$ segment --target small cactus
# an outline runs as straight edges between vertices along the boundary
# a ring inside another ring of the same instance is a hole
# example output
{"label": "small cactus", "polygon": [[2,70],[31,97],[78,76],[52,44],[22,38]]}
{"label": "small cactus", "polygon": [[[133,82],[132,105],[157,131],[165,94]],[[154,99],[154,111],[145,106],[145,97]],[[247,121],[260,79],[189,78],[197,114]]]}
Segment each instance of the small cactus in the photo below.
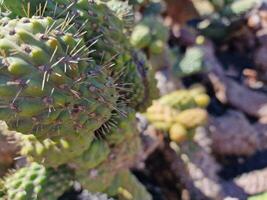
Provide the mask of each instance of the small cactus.
{"label": "small cactus", "polygon": [[176,75],[181,77],[186,76],[188,76],[197,73],[202,72],[206,70],[206,67],[204,61],[204,54],[203,49],[199,46],[194,46],[192,47],[188,47],[183,57],[177,61],[177,63],[173,66],[173,70]]}
{"label": "small cactus", "polygon": [[205,108],[209,103],[209,97],[205,93],[205,89],[200,86],[195,86],[188,90],[179,90],[164,96],[157,100],[153,102],[152,106],[150,106],[144,114],[148,121],[154,125],[156,129],[162,130],[168,132],[171,140],[179,143],[191,138],[194,134],[195,128],[205,125],[207,121],[208,117],[207,110],[206,112]]}
{"label": "small cactus", "polygon": [[20,169],[15,172],[8,175],[4,180],[4,186],[6,189],[6,195],[8,200],[37,200],[41,199],[47,200],[47,199],[51,200],[55,200],[59,197],[72,185],[73,175],[72,171],[68,169],[63,166],[58,168],[59,169],[46,168],[43,166],[36,163],[33,163],[28,166]]}
{"label": "small cactus", "polygon": [[148,49],[149,54],[158,54],[162,53],[166,44],[169,35],[168,28],[164,26],[160,20],[161,19],[154,18],[156,17],[147,16],[134,27],[133,32],[131,38],[131,43],[137,48],[143,49],[144,48]]}

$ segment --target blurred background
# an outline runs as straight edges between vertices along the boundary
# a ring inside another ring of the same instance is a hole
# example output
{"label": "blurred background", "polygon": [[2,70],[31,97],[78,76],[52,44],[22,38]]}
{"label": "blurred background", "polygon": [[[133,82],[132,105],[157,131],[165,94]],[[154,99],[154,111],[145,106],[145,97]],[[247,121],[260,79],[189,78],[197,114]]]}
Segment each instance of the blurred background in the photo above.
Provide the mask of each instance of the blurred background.
{"label": "blurred background", "polygon": [[[153,135],[155,140],[160,141],[158,145],[142,167],[135,169],[135,173],[153,195],[155,200],[200,199],[267,199],[267,33],[267,5],[265,1],[247,0],[135,0],[131,1],[135,9],[136,25],[133,29],[131,41],[134,46],[145,53],[151,66],[155,71],[161,98],[154,103],[141,118],[143,124],[149,122],[144,134]],[[173,124],[170,116],[178,119],[179,117],[175,110],[184,111],[182,122],[178,120]],[[162,105],[169,105],[173,110],[170,110]]]}

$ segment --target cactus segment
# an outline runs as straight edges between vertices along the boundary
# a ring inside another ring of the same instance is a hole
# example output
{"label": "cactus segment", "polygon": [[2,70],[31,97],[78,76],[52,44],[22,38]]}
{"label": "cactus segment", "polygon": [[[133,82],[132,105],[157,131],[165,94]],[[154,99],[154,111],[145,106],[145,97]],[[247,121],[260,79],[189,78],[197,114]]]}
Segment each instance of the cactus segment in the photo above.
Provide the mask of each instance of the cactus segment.
{"label": "cactus segment", "polygon": [[[47,132],[59,132],[68,127],[70,132],[92,132],[96,130],[106,121],[111,117],[111,112],[116,106],[118,96],[115,83],[105,70],[98,67],[92,62],[86,62],[89,50],[85,45],[83,39],[69,29],[67,33],[62,27],[66,21],[54,20],[48,17],[42,18],[34,17],[32,18],[26,18],[10,20],[6,23],[2,23],[1,33],[5,35],[0,41],[12,42],[14,45],[7,50],[2,48],[2,54],[3,58],[2,62],[5,67],[0,73],[3,77],[0,90],[5,98],[2,102],[1,109],[6,109],[14,115],[10,118],[8,115],[0,119],[6,120],[10,128],[30,134],[38,134],[41,128],[43,133]],[[19,126],[26,122],[27,128],[23,129]],[[28,24],[38,24],[37,28],[33,25]],[[7,91],[12,88],[12,93]],[[66,37],[71,38],[66,41]],[[49,120],[50,116],[54,119]]]}
{"label": "cactus segment", "polygon": [[201,86],[197,85],[187,90],[178,90],[172,93],[168,94],[153,102],[152,106],[150,106],[144,114],[148,121],[154,125],[156,129],[163,131],[168,132],[170,139],[175,142],[180,143],[186,140],[191,138],[194,134],[196,128],[200,126],[204,126],[207,122],[208,118],[208,114],[205,108],[209,103],[209,96],[205,93],[205,89]]}
{"label": "cactus segment", "polygon": [[25,167],[18,170],[14,173],[9,175],[4,178],[4,186],[7,191],[6,193],[7,199],[18,200],[57,200],[64,192],[66,190],[72,185],[73,176],[73,172],[65,166],[62,166],[56,169],[49,168],[45,168],[45,167],[36,163],[33,163]]}

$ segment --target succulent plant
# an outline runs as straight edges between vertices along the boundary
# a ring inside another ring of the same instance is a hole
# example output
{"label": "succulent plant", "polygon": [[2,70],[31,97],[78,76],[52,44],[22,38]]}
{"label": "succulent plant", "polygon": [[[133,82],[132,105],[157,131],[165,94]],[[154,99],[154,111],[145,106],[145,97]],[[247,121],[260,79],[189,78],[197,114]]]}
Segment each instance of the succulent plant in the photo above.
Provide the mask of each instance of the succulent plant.
{"label": "succulent plant", "polygon": [[154,125],[157,129],[165,131],[169,133],[170,139],[178,143],[190,138],[194,135],[195,128],[205,125],[207,121],[208,117],[207,111],[204,109],[209,103],[209,96],[205,94],[204,88],[200,86],[190,88],[189,90],[179,90],[172,93],[168,94],[153,102],[152,106],[150,106],[144,114],[148,121]]}
{"label": "succulent plant", "polygon": [[[19,155],[26,158],[28,164],[24,167],[13,172],[5,175],[0,191],[8,200],[33,199],[47,199],[56,200],[67,188],[72,181],[79,181],[83,187],[93,192],[106,192],[112,185],[121,170],[127,170],[132,166],[141,150],[141,143],[135,122],[135,110],[145,106],[153,94],[154,86],[150,82],[151,78],[149,70],[142,56],[135,54],[134,48],[130,44],[126,33],[130,31],[127,4],[115,1],[106,2],[81,0],[77,1],[63,1],[59,0],[47,1],[3,1],[2,6],[13,14],[9,17],[2,17],[0,21],[0,50],[1,54],[0,85],[0,120],[5,121],[12,132],[6,131],[0,133],[4,136],[8,136],[18,149]],[[133,188],[132,198],[137,199],[151,200],[150,196],[143,187],[135,179],[133,187],[142,188],[142,193],[136,192]],[[51,195],[45,197],[45,192]],[[22,180],[16,180],[19,176]]]}
{"label": "succulent plant", "polygon": [[[90,54],[94,59],[97,65],[104,66],[109,69],[110,76],[119,81],[116,83],[121,87],[128,86],[126,90],[121,91],[119,95],[127,96],[130,107],[143,101],[144,95],[139,95],[139,99],[135,99],[134,95],[134,91],[139,89],[139,84],[146,74],[140,74],[140,66],[136,66],[135,51],[129,43],[128,35],[131,31],[131,26],[133,26],[133,10],[126,2],[122,2],[118,0],[104,1],[99,0],[93,1],[83,1],[85,0],[73,1],[69,0],[65,1],[56,0],[50,1],[39,0],[40,7],[34,6],[38,2],[30,0],[17,3],[18,8],[24,7],[26,11],[28,7],[28,3],[33,6],[30,6],[32,13],[41,13],[40,16],[53,16],[54,19],[60,19],[72,16],[73,25],[83,34],[84,39],[91,50]],[[8,1],[3,1],[3,5],[11,10],[20,16],[25,16],[21,9],[17,10],[13,8],[16,3]],[[149,68],[144,68],[143,70],[149,73]],[[136,77],[133,81],[132,77]]]}
{"label": "succulent plant", "polygon": [[4,180],[4,187],[6,190],[6,198],[16,200],[40,200],[44,199],[48,200],[55,200],[63,194],[65,190],[66,190],[71,186],[73,178],[72,175],[72,171],[68,169],[63,166],[56,169],[49,168],[45,168],[45,167],[36,163],[32,163],[28,166],[20,169],[8,175]]}
{"label": "succulent plant", "polygon": [[115,83],[109,75],[104,70],[92,63],[87,63],[87,49],[82,39],[77,34],[69,32],[63,33],[66,31],[63,27],[65,22],[55,21],[48,17],[44,18],[26,18],[11,20],[2,19],[1,23],[2,29],[0,45],[2,52],[2,68],[1,72],[2,80],[1,88],[0,92],[2,97],[1,100],[2,107],[1,112],[1,119],[6,121],[10,128],[24,133],[33,134],[41,137],[46,134],[57,135],[63,132],[74,134],[79,130],[80,133],[94,131],[110,118],[111,112],[116,106],[117,96]]}
{"label": "succulent plant", "polygon": [[169,33],[168,28],[164,26],[160,19],[150,16],[148,16],[143,19],[134,27],[133,32],[131,36],[131,42],[136,48],[143,49],[148,49],[149,55],[154,54],[159,54],[163,52],[165,46],[168,39]]}
{"label": "succulent plant", "polygon": [[206,67],[204,61],[204,54],[203,49],[199,46],[196,45],[196,46],[189,47],[187,48],[185,53],[182,57],[182,58],[177,60],[177,61],[174,65],[172,70],[178,77],[189,76],[193,74],[199,73],[205,71],[206,69]]}

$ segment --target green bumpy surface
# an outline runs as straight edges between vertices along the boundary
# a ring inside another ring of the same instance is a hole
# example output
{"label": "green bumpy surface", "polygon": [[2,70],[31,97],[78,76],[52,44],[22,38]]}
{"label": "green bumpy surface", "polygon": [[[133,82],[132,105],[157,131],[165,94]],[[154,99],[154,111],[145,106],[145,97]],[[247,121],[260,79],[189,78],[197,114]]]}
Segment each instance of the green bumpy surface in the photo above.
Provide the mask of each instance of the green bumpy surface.
{"label": "green bumpy surface", "polygon": [[189,75],[200,73],[206,70],[206,67],[204,61],[205,60],[204,53],[203,49],[199,46],[193,46],[187,48],[185,53],[183,57],[173,66],[173,69],[172,69],[175,74],[176,75],[181,77],[186,76],[191,76]]}
{"label": "green bumpy surface", "polygon": [[131,36],[131,43],[137,48],[146,48],[148,49],[150,54],[159,54],[163,51],[169,36],[169,32],[167,27],[164,26],[162,22],[158,19],[154,17],[150,16],[146,17],[141,21],[134,27],[133,32]]}
{"label": "green bumpy surface", "polygon": [[[36,11],[35,6],[42,2],[42,9],[37,12],[41,17],[26,18],[24,10],[20,8],[33,0],[23,1],[3,1],[11,11],[22,18],[18,19],[1,18],[0,23],[0,52],[1,58],[0,79],[0,119],[5,120],[11,130],[15,130],[23,133],[17,133],[15,137],[21,149],[21,154],[34,162],[30,167],[20,169],[13,175],[8,176],[5,180],[11,182],[2,193],[10,199],[19,200],[25,199],[29,200],[56,199],[62,191],[67,189],[60,170],[62,164],[69,164],[75,171],[75,178],[87,189],[94,192],[106,191],[110,186],[118,171],[129,167],[141,148],[141,142],[134,124],[128,121],[134,119],[135,112],[130,109],[128,118],[124,119],[116,113],[126,112],[125,104],[137,108],[146,99],[145,92],[145,85],[149,80],[145,65],[139,65],[140,60],[134,56],[133,50],[125,33],[128,29],[124,17],[119,15],[120,9],[111,6],[109,2],[81,0],[76,1],[66,0],[49,0],[45,6],[44,1],[35,1],[35,4],[31,4],[30,16]],[[110,133],[105,140],[93,140],[93,135],[100,131]],[[119,117],[115,121],[119,127],[111,130],[108,126],[113,123],[112,119],[115,115]],[[23,179],[22,182],[16,182],[13,177]],[[44,196],[48,188],[50,196]],[[117,17],[108,7],[117,12]],[[40,172],[41,182],[39,180],[37,172]],[[69,177],[67,171],[64,177]],[[67,16],[74,16],[71,20]],[[51,187],[55,187],[55,192]]]}
{"label": "green bumpy surface", "polygon": [[[93,57],[98,57],[100,63],[102,64],[112,59],[113,61],[115,56],[121,54],[125,54],[125,52],[129,47],[127,39],[123,31],[124,29],[124,21],[120,17],[122,12],[115,6],[116,4],[111,1],[106,2],[99,0],[95,1],[81,0],[76,1],[68,0],[54,0],[48,1],[40,0],[26,0],[22,3],[16,3],[11,1],[3,1],[3,5],[4,5],[17,15],[21,17],[25,16],[25,14],[22,10],[18,11],[14,9],[14,5],[17,5],[17,7],[23,7],[28,8],[27,3],[33,5],[40,4],[43,12],[43,15],[48,16],[52,16],[57,19],[60,18],[65,18],[65,16],[69,15],[74,17],[75,26],[80,29],[86,32],[85,37],[86,41],[96,42],[93,48],[97,50]],[[108,4],[116,13],[120,16],[117,16],[109,9]],[[31,6],[34,11],[38,13],[38,7]]]}
{"label": "green bumpy surface", "polygon": [[[92,192],[107,192],[109,188],[114,186],[113,182],[117,175],[121,171],[129,166],[131,166],[136,157],[141,151],[141,143],[136,125],[135,118],[135,113],[129,111],[129,114],[127,118],[122,118],[118,119],[118,123],[117,127],[112,128],[110,132],[106,137],[106,141],[102,140],[94,141],[92,146],[78,159],[74,160],[71,166],[76,167],[76,177],[77,181],[81,183],[84,188]],[[133,189],[133,191],[129,191],[133,197],[138,199],[138,193],[131,193],[136,190]],[[111,194],[111,196],[117,195],[119,191],[116,191]],[[92,159],[94,157],[93,153],[99,157]],[[146,195],[150,195],[145,191]],[[93,160],[97,161],[94,164]],[[81,166],[82,162],[85,165]]]}
{"label": "green bumpy surface", "polygon": [[199,86],[195,86],[190,89],[186,90],[178,90],[169,94],[168,94],[153,102],[152,106],[150,106],[144,114],[148,121],[153,124],[156,129],[168,132],[171,140],[180,143],[187,139],[191,139],[194,134],[197,127],[205,125],[208,119],[208,113],[204,108],[208,105],[210,100],[203,87]]}
{"label": "green bumpy surface", "polygon": [[[85,32],[84,37],[86,41],[90,41],[94,50],[91,55],[95,60],[97,64],[106,66],[109,70],[111,76],[117,80],[117,83],[122,90],[120,91],[120,95],[127,99],[128,105],[134,108],[138,109],[138,104],[144,100],[144,93],[145,88],[142,84],[144,78],[144,74],[140,70],[134,55],[134,50],[129,41],[128,34],[130,31],[130,24],[133,24],[133,9],[125,2],[120,2],[117,0],[103,1],[99,0],[93,1],[82,0],[74,1],[69,0],[65,1],[59,0],[52,0],[47,2],[40,0],[36,1],[30,0],[25,0],[19,7],[27,7],[27,2],[31,5],[36,5],[38,1],[42,8],[36,12],[46,16],[54,16],[56,19],[74,15],[73,20],[77,29]],[[19,16],[25,16],[25,13],[20,10],[20,12],[17,11],[11,1],[3,1],[3,4]],[[143,71],[148,72],[149,69],[143,67]],[[30,7],[36,11],[33,6]],[[17,4],[14,1],[13,4]]]}
{"label": "green bumpy surface", "polygon": [[50,138],[40,139],[33,135],[25,135],[18,133],[16,133],[17,145],[20,146],[20,154],[27,157],[28,161],[32,162],[32,161],[40,163],[47,167],[56,167],[63,164],[67,163],[74,158],[81,155],[90,146],[93,139],[93,134],[90,136],[83,134],[65,134],[48,137]]}
{"label": "green bumpy surface", "polygon": [[[158,102],[163,105],[169,106],[175,109],[182,110],[198,107],[206,107],[209,103],[209,96],[205,94],[205,90],[201,85],[197,85],[187,90],[184,89],[178,90],[162,97],[156,102]],[[203,97],[203,99],[202,101],[198,100],[201,99],[198,97]]]}
{"label": "green bumpy surface", "polygon": [[45,168],[45,167],[36,163],[33,163],[25,167],[18,170],[13,174],[11,174],[4,179],[4,186],[6,190],[6,199],[9,200],[57,200],[72,184],[73,176],[73,172],[69,169],[63,166],[56,169],[49,168]]}
{"label": "green bumpy surface", "polygon": [[78,132],[83,134],[92,132],[99,128],[102,124],[110,118],[111,112],[116,106],[117,96],[116,87],[111,77],[107,75],[105,70],[93,62],[87,62],[87,56],[88,50],[84,44],[83,39],[78,35],[76,29],[70,31],[68,22],[60,20],[56,21],[48,17],[36,17],[10,20],[4,18],[0,22],[0,47],[1,55],[0,86],[0,102],[1,106],[0,113],[0,119],[5,120],[11,129],[22,132],[26,134],[34,134],[41,137],[48,134],[55,135],[64,132],[71,134]]}

